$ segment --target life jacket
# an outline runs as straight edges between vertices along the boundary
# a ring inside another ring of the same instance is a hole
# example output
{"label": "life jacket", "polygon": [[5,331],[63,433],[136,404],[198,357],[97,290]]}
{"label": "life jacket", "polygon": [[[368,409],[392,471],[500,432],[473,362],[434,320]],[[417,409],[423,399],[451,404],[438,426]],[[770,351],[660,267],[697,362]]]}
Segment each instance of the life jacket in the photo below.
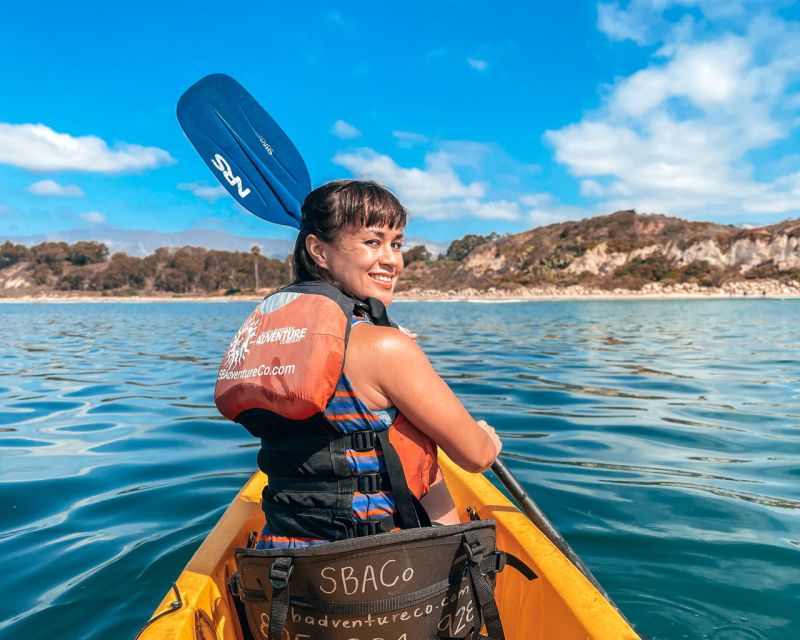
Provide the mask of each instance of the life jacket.
{"label": "life jacket", "polygon": [[241,424],[262,441],[257,464],[270,478],[261,498],[273,546],[304,546],[430,524],[418,501],[428,490],[436,475],[436,445],[399,412],[389,427],[358,399],[343,370],[352,316],[368,317],[371,322],[391,326],[381,303],[371,298],[367,304],[352,298],[325,282],[300,282],[267,296],[244,322],[231,343],[219,369],[214,402],[224,416]]}

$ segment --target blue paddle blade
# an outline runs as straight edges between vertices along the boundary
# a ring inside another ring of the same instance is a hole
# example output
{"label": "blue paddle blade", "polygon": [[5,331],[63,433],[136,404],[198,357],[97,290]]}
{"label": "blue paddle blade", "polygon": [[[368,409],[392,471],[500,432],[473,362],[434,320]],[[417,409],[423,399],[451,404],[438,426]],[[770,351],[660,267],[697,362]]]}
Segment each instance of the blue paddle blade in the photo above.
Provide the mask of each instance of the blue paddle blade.
{"label": "blue paddle blade", "polygon": [[300,208],[311,187],[308,171],[297,149],[273,119],[243,87],[231,77],[223,74],[213,74],[202,79],[190,87],[180,98],[177,108],[177,117],[184,132],[217,179],[240,204],[256,216],[273,223],[299,228]]}

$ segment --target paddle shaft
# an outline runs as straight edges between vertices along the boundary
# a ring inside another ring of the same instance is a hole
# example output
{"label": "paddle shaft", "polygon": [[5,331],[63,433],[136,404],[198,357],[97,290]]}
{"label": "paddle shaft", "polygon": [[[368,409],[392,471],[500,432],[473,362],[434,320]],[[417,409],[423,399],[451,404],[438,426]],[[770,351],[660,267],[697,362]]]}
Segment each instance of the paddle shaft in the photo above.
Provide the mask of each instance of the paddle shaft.
{"label": "paddle shaft", "polygon": [[522,485],[498,457],[493,464],[491,469],[531,521],[573,564],[605,598],[613,605],[609,596],[590,571],[583,563],[568,543],[553,525],[544,513],[526,491]]}

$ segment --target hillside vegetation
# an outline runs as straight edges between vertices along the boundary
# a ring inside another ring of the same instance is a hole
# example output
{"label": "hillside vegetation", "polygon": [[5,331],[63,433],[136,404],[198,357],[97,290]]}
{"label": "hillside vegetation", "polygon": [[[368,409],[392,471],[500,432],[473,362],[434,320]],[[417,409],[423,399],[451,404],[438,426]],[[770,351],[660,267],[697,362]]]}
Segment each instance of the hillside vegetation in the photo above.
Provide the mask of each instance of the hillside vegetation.
{"label": "hillside vegetation", "polygon": [[637,290],[650,283],[692,283],[704,287],[719,287],[727,283],[755,279],[800,280],[800,220],[788,221],[772,226],[750,229],[705,222],[693,222],[662,215],[644,215],[629,211],[620,211],[609,215],[550,225],[521,233],[502,236],[468,236],[451,244],[447,254],[435,260],[414,260],[408,265],[400,286],[406,289],[472,289],[483,291],[491,288],[509,290],[530,287],[581,285],[598,289],[620,289]]}
{"label": "hillside vegetation", "polygon": [[[661,215],[643,215],[629,210],[608,215],[550,225],[515,234],[468,235],[452,242],[444,254],[433,257],[423,245],[405,251],[406,270],[398,285],[398,291],[510,291],[546,287],[554,290],[578,286],[599,290],[638,290],[656,285],[690,285],[703,288],[716,288],[739,282],[769,281],[796,285],[800,278],[800,220],[790,220],[769,226],[747,229],[707,222],[694,222]],[[45,242],[29,247],[6,241],[0,248],[0,293],[6,297],[51,292],[92,292],[96,295],[135,295],[141,293],[182,294],[214,294],[277,288],[291,282],[290,262],[260,256],[258,250],[233,252],[190,247],[174,249],[161,248],[143,259],[118,252],[110,257],[107,246],[98,242]]]}
{"label": "hillside vegetation", "polygon": [[258,278],[258,288],[277,288],[289,282],[291,272],[287,262],[263,257],[257,252],[233,252],[191,247],[173,249],[159,248],[152,254],[142,258],[116,253],[109,257],[106,245],[95,241],[70,244],[62,242],[46,242],[30,247],[6,242],[0,246],[0,289],[6,296],[46,292],[97,292],[101,294],[134,295],[141,293],[185,294],[208,294],[235,293],[245,289],[255,289]]}

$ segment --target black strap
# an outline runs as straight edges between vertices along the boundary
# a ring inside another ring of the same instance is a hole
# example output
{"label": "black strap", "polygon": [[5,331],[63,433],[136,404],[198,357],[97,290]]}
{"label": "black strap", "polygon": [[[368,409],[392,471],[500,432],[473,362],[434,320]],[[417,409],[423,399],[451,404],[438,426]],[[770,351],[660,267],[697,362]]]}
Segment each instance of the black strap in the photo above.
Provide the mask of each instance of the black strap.
{"label": "black strap", "polygon": [[538,578],[538,575],[527,565],[520,559],[508,552],[502,552],[505,556],[505,564],[515,569],[530,581]]}
{"label": "black strap", "polygon": [[478,636],[484,640],[505,640],[504,633],[492,587],[486,574],[480,570],[485,549],[478,536],[474,532],[468,531],[463,534],[463,547],[467,554],[467,563],[473,594],[476,599],[487,630],[487,636]]}
{"label": "black strap", "polygon": [[416,528],[424,526],[430,526],[430,520],[422,507],[413,495],[408,487],[400,458],[389,438],[389,430],[385,429],[375,433],[381,448],[389,477],[396,507],[395,519],[401,528],[406,529]]}
{"label": "black strap", "polygon": [[282,640],[283,631],[289,610],[289,581],[293,570],[292,557],[279,557],[274,560],[269,572],[269,579],[272,589],[269,626],[269,640]]}
{"label": "black strap", "polygon": [[248,621],[244,603],[240,595],[241,587],[240,578],[238,573],[233,573],[230,577],[227,584],[230,595],[231,594],[242,635],[242,640],[255,640]]}
{"label": "black strap", "polygon": [[375,325],[388,327],[395,326],[389,319],[385,306],[380,300],[371,297],[366,299],[366,307]]}

